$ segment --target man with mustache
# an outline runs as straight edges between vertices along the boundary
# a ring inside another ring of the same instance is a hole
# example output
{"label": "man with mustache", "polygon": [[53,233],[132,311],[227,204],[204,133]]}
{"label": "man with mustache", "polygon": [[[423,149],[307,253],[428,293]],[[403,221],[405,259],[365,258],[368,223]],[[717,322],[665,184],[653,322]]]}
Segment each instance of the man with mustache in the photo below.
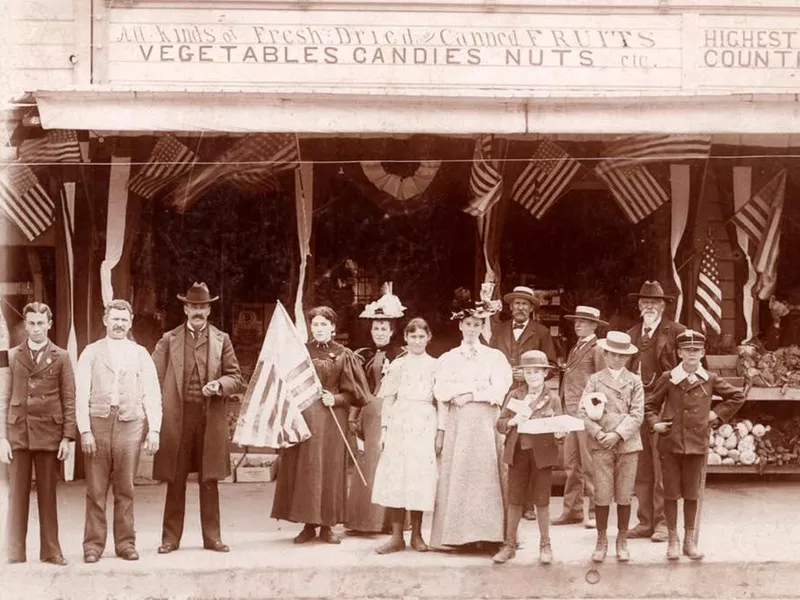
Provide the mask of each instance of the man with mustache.
{"label": "man with mustache", "polygon": [[163,520],[162,542],[158,549],[159,554],[169,554],[179,548],[184,526],[187,478],[190,472],[198,472],[201,527],[204,548],[217,552],[229,552],[229,547],[221,541],[218,481],[230,475],[229,439],[226,398],[245,388],[239,366],[229,335],[208,323],[212,303],[218,300],[218,296],[212,297],[206,283],[194,283],[187,293],[177,297],[183,303],[187,321],[161,337],[152,355],[162,387],[164,420],[160,449],[154,460],[154,479],[168,481]]}
{"label": "man with mustache", "polygon": [[[663,372],[672,370],[679,362],[676,337],[687,328],[663,316],[667,303],[673,300],[672,296],[665,295],[661,284],[657,281],[645,281],[638,293],[630,293],[629,297],[637,300],[642,320],[627,331],[633,343],[640,351],[631,358],[628,369],[641,376],[646,396],[653,391],[655,383]],[[657,447],[658,434],[651,432],[649,426],[643,424],[641,430],[643,451],[639,453],[635,487],[635,493],[638,503],[637,515],[639,522],[635,528],[629,532],[628,538],[649,538],[654,542],[667,542],[668,534],[664,508],[664,493],[661,468]]]}
{"label": "man with mustache", "polygon": [[106,327],[106,337],[87,346],[79,358],[76,373],[76,419],[86,463],[86,510],[83,549],[85,563],[97,563],[103,553],[107,536],[106,505],[109,486],[113,488],[114,504],[113,534],[117,556],[129,561],[138,560],[139,556],[135,546],[134,507],[134,479],[141,449],[153,455],[158,449],[161,420],[161,396],[155,367],[146,349],[127,338],[133,319],[133,309],[126,300],[112,300],[106,307],[103,321]]}
{"label": "man with mustache", "polygon": [[[535,310],[541,303],[531,288],[526,286],[516,286],[511,293],[506,294],[503,299],[511,310],[512,319],[500,324],[492,334],[490,343],[491,347],[500,350],[511,365],[514,379],[512,389],[522,386],[525,381],[520,364],[521,355],[532,350],[544,351],[550,365],[557,366],[557,352],[548,328],[535,319]],[[536,515],[532,501],[527,501],[525,508],[524,518],[535,521]]]}

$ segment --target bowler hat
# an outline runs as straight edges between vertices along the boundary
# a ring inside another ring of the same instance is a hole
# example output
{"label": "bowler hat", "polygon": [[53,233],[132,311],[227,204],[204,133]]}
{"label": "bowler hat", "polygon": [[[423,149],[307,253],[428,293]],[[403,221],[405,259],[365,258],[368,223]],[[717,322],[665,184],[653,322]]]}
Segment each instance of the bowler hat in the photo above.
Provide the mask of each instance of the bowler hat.
{"label": "bowler hat", "polygon": [[178,294],[176,298],[187,304],[205,304],[217,301],[219,297],[217,296],[212,298],[210,295],[209,289],[205,282],[194,282],[191,287],[185,295]]}
{"label": "bowler hat", "polygon": [[674,296],[666,295],[661,285],[658,281],[645,281],[640,290],[639,293],[630,293],[628,297],[635,299],[643,298],[656,299],[662,299],[669,302],[674,301]]}
{"label": "bowler hat", "polygon": [[520,357],[519,368],[545,368],[550,369],[557,368],[550,364],[549,363],[546,354],[539,350],[532,350],[524,352]]}
{"label": "bowler hat", "polygon": [[676,336],[676,343],[678,348],[688,348],[705,349],[706,337],[702,332],[689,329],[687,329]]}
{"label": "bowler hat", "polygon": [[626,333],[618,331],[609,331],[606,338],[597,340],[597,345],[603,349],[616,354],[630,355],[638,353],[638,348],[631,343],[631,337]]}
{"label": "bowler hat", "polygon": [[507,304],[511,304],[516,299],[528,300],[534,307],[539,307],[541,304],[541,300],[537,298],[533,289],[526,286],[515,286],[513,291],[505,295],[503,299]]}
{"label": "bowler hat", "polygon": [[594,322],[603,325],[608,325],[608,322],[600,319],[600,313],[599,309],[593,307],[580,305],[576,307],[575,314],[571,315],[566,315],[564,318],[568,320],[584,320]]}

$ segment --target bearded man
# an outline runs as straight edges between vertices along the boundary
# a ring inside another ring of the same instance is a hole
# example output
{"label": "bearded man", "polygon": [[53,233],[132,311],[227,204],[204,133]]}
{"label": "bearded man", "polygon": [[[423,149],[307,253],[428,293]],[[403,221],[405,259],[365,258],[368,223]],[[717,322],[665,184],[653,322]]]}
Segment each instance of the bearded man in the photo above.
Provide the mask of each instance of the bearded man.
{"label": "bearded man", "polygon": [[[638,294],[633,292],[629,297],[637,300],[641,321],[628,330],[632,342],[639,350],[630,360],[628,368],[632,373],[638,373],[641,377],[646,397],[652,392],[655,383],[663,372],[673,369],[679,362],[676,337],[687,328],[663,315],[667,304],[675,298],[666,294],[658,281],[645,281]],[[667,542],[668,534],[664,510],[664,494],[661,468],[657,447],[658,434],[652,433],[647,425],[643,424],[641,430],[643,451],[639,453],[635,489],[638,505],[637,515],[639,522],[635,528],[629,532],[628,538],[649,538],[654,542]]]}

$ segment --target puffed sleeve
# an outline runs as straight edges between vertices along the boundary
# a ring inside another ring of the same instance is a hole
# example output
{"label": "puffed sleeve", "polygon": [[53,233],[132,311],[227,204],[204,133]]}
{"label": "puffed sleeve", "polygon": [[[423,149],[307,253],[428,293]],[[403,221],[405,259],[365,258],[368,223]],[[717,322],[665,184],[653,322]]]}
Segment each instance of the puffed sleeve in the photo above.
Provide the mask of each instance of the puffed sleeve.
{"label": "puffed sleeve", "polygon": [[345,348],[342,354],[342,358],[343,364],[339,384],[339,393],[349,395],[348,401],[351,406],[362,407],[366,405],[370,400],[370,396],[369,387],[363,370],[355,354],[350,350]]}
{"label": "puffed sleeve", "polygon": [[448,352],[438,358],[435,370],[434,381],[434,395],[437,401],[444,403],[449,403],[454,397],[467,392],[466,387],[463,380],[458,377],[459,372],[457,356]]}
{"label": "puffed sleeve", "polygon": [[490,378],[488,387],[473,391],[473,399],[477,402],[485,402],[497,405],[502,405],[506,395],[510,388],[513,382],[513,373],[511,367],[502,353],[496,350],[492,349],[490,354],[491,366]]}

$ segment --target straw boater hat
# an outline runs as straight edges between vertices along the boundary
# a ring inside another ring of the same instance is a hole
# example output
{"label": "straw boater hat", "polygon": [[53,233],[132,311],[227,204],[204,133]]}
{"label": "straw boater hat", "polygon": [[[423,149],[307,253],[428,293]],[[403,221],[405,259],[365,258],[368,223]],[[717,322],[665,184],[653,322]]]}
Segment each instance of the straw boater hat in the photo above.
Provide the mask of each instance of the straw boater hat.
{"label": "straw boater hat", "polygon": [[600,319],[600,311],[594,307],[578,305],[575,310],[575,314],[571,315],[566,315],[564,318],[568,320],[582,320],[594,322],[598,324],[607,326],[609,322]]}
{"label": "straw boater hat", "polygon": [[613,353],[625,355],[632,355],[638,353],[638,348],[631,343],[631,337],[626,333],[618,331],[609,331],[606,337],[597,341],[597,345],[603,349]]}
{"label": "straw boater hat", "polygon": [[522,369],[529,368],[539,368],[554,369],[555,367],[549,363],[545,353],[539,350],[531,350],[524,353],[520,356],[520,361],[519,365]]}
{"label": "straw boater hat", "polygon": [[392,320],[402,318],[406,309],[402,304],[399,298],[392,293],[392,282],[386,282],[382,288],[383,294],[377,301],[367,304],[362,312],[359,316],[361,318],[377,320]]}
{"label": "straw boater hat", "polygon": [[664,291],[661,285],[658,281],[645,281],[640,290],[639,293],[630,293],[628,298],[637,299],[643,298],[656,299],[662,299],[668,302],[674,301],[674,296],[664,294]]}
{"label": "straw boater hat", "polygon": [[702,332],[689,329],[687,329],[675,337],[678,348],[686,348],[705,349],[706,337]]}
{"label": "straw boater hat", "polygon": [[516,286],[513,291],[505,295],[503,299],[506,304],[511,304],[516,299],[521,299],[529,301],[535,308],[541,306],[541,300],[537,298],[533,289],[526,286]]}
{"label": "straw boater hat", "polygon": [[210,294],[209,289],[205,282],[194,282],[192,286],[185,295],[178,294],[177,298],[186,304],[205,304],[217,301],[220,296],[211,297]]}
{"label": "straw boater hat", "polygon": [[499,312],[501,307],[498,307],[499,301],[484,300],[472,301],[470,291],[465,288],[461,287],[455,290],[454,299],[452,303],[452,309],[451,320],[462,320],[468,317],[473,317],[481,319],[487,318]]}

